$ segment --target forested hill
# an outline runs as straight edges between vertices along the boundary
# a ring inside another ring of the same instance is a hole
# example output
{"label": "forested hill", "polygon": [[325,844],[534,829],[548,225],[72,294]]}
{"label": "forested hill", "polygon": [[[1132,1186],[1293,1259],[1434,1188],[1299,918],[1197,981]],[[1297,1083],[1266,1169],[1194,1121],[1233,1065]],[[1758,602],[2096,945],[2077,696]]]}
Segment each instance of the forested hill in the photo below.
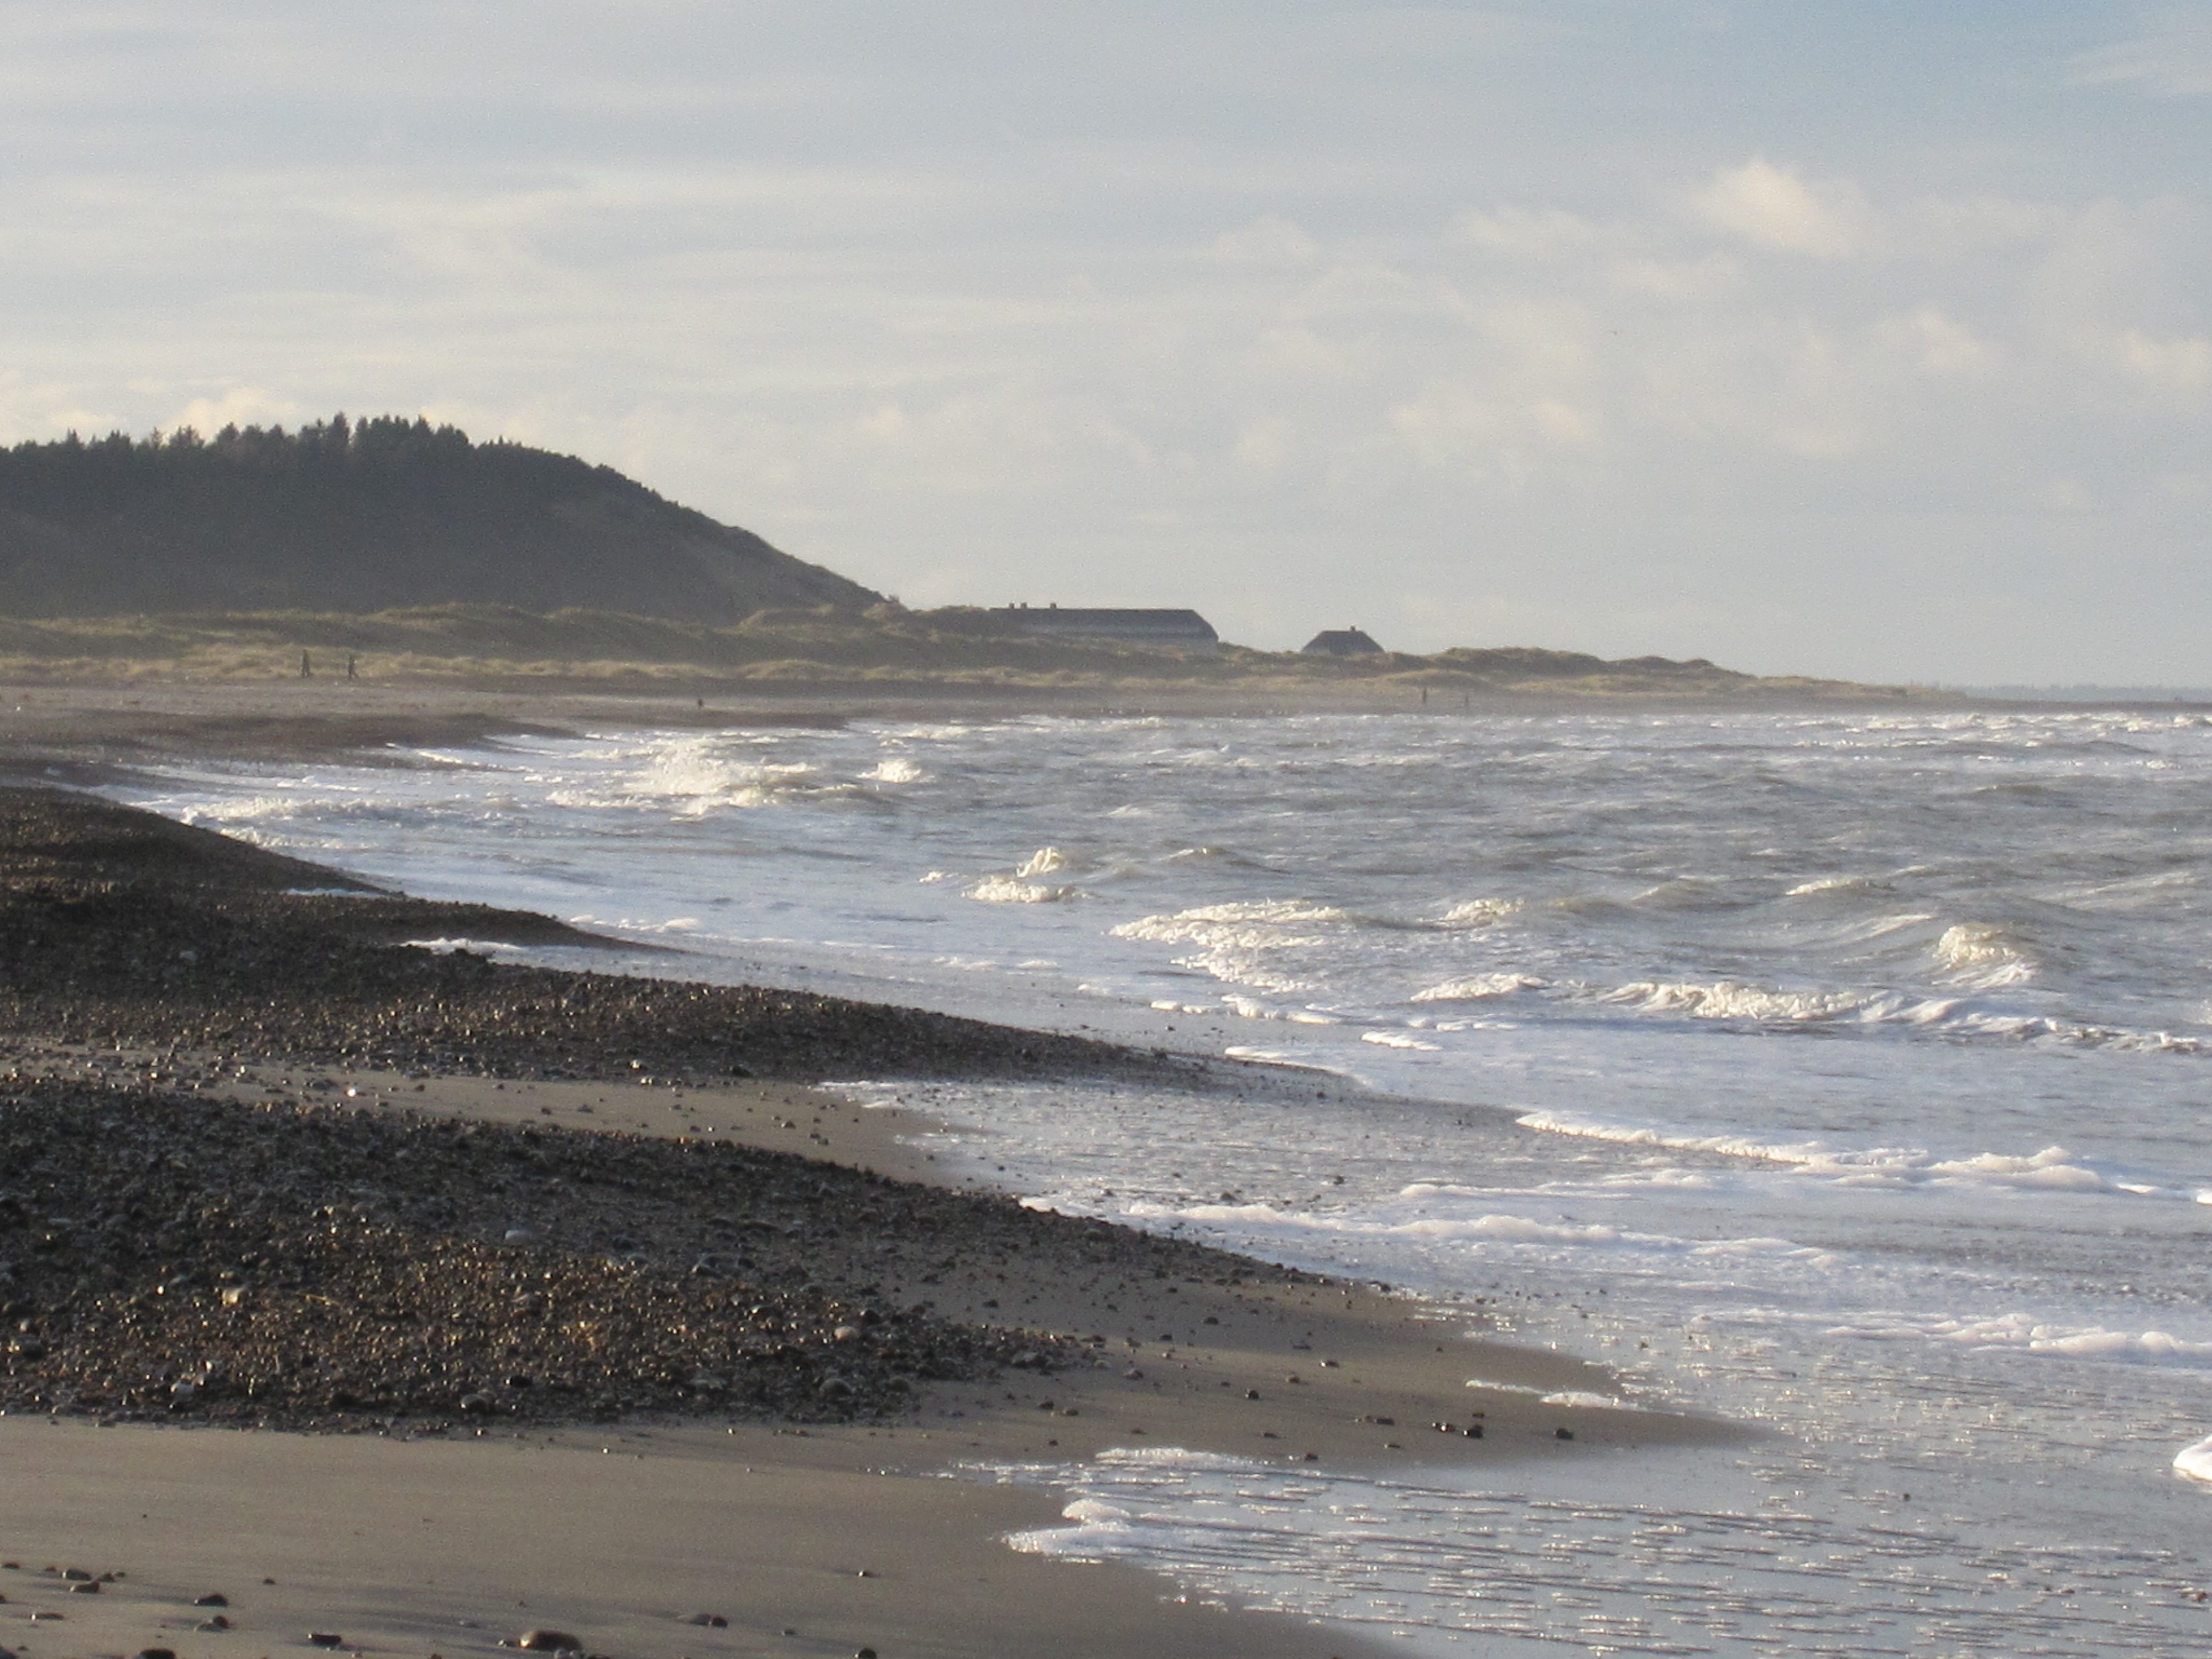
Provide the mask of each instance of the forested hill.
{"label": "forested hill", "polygon": [[574,607],[724,624],[769,608],[871,605],[881,596],[830,571],[789,556],[756,536],[673,503],[611,469],[512,442],[472,443],[460,429],[393,416],[351,422],[343,415],[295,430],[228,428],[210,439],[187,429],[136,441],[120,433],[88,442],[75,437],[0,449],[0,615],[27,617],[286,610],[352,612],[466,602],[508,605],[538,613]]}

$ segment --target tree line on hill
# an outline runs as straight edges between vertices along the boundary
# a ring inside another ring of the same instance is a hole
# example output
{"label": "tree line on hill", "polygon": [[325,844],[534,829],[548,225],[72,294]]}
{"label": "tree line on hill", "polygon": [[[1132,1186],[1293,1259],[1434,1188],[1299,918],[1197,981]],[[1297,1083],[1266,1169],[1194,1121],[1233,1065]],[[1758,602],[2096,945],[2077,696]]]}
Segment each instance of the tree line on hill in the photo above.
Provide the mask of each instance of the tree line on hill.
{"label": "tree line on hill", "polygon": [[772,606],[865,608],[881,596],[834,573],[783,554],[757,536],[672,502],[611,468],[504,440],[476,444],[458,427],[392,416],[353,421],[343,414],[294,428],[228,426],[210,438],[187,427],[137,440],[125,434],[20,443],[0,451],[0,615],[47,617],[285,609],[365,612],[401,606],[461,603],[518,605],[538,612],[569,606],[729,623]]}

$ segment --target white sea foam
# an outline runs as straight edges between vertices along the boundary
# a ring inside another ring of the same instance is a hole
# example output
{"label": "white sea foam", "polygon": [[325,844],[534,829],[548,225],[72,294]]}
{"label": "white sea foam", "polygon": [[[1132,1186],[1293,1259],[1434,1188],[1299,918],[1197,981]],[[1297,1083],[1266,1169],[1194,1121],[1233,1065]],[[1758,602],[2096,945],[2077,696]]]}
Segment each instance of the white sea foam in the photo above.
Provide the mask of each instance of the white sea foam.
{"label": "white sea foam", "polygon": [[1047,846],[1037,849],[1015,872],[1016,878],[1025,879],[1056,872],[1069,867],[1070,860],[1057,847]]}
{"label": "white sea foam", "polygon": [[2118,1178],[2081,1164],[2069,1150],[2054,1145],[2031,1154],[1984,1152],[1947,1158],[1925,1148],[1888,1146],[1844,1148],[1820,1139],[1779,1141],[1730,1133],[1698,1133],[1561,1111],[1539,1110],[1517,1116],[1521,1127],[1553,1133],[1791,1165],[1804,1173],[1859,1185],[1903,1188],[1923,1183],[2021,1188],[2047,1191],[2112,1193],[2139,1196],[2183,1196],[2179,1191]]}
{"label": "white sea foam", "polygon": [[1940,1316],[1901,1311],[1861,1315],[1849,1322],[1829,1327],[1824,1334],[1875,1340],[1910,1340],[2065,1358],[2144,1361],[2197,1365],[2212,1364],[2212,1341],[2187,1340],[2160,1330],[2129,1331],[2058,1322],[2023,1311],[1993,1315]]}
{"label": "white sea foam", "polygon": [[1447,981],[1416,993],[1411,1000],[1415,1002],[1473,1001],[1510,996],[1524,991],[1545,988],[1550,981],[1529,975],[1510,972],[1493,972],[1462,979]]}
{"label": "white sea foam", "polygon": [[1695,1018],[1786,1024],[1910,1015],[1911,1005],[1896,994],[1852,990],[1778,990],[1733,981],[1709,982],[1637,981],[1600,993],[1599,1000],[1635,1008],[1641,1012],[1686,1015]]}
{"label": "white sea foam", "polygon": [[1617,1397],[1582,1390],[1565,1390],[1542,1395],[1540,1403],[1558,1407],[1620,1412],[1639,1412],[1645,1409],[1642,1406]]}
{"label": "white sea foam", "polygon": [[1522,912],[1527,908],[1524,900],[1502,898],[1480,898],[1455,903],[1444,913],[1441,921],[1445,926],[1474,927],[1495,926]]}
{"label": "white sea foam", "polygon": [[2037,963],[1995,927],[1971,922],[1954,925],[1942,934],[1932,952],[1939,969],[1951,980],[1984,990],[2028,983],[2037,976]]}
{"label": "white sea foam", "polygon": [[1346,913],[1336,908],[1296,902],[1248,902],[1202,906],[1170,915],[1149,915],[1111,928],[1112,937],[1170,944],[1195,943],[1219,949],[1273,950],[1322,945],[1325,939],[1309,931],[1312,924],[1342,921]]}
{"label": "white sea foam", "polygon": [[890,757],[884,759],[861,776],[865,779],[883,783],[902,784],[925,781],[928,775],[921,767],[905,757]]}
{"label": "white sea foam", "polygon": [[963,890],[963,897],[988,903],[1039,903],[1061,902],[1079,896],[1079,890],[1066,886],[1057,886],[1004,876],[988,876]]}
{"label": "white sea foam", "polygon": [[520,955],[526,948],[508,942],[481,939],[465,937],[441,937],[403,940],[406,946],[442,955],[461,953],[485,956]]}
{"label": "white sea foam", "polygon": [[2212,1482],[2212,1437],[2196,1443],[2177,1453],[2172,1461],[2174,1469],[2184,1475],[2197,1480]]}

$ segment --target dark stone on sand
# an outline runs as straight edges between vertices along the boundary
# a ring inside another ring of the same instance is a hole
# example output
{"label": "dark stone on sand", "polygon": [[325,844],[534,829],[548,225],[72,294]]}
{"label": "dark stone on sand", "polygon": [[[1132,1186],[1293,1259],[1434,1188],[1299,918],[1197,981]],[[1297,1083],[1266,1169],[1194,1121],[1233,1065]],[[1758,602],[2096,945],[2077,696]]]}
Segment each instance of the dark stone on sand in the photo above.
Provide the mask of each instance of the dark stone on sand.
{"label": "dark stone on sand", "polygon": [[[459,1411],[535,1423],[699,1408],[698,1377],[714,1378],[716,1411],[808,1422],[880,1418],[905,1409],[915,1382],[980,1378],[1021,1352],[1073,1358],[1073,1346],[1042,1334],[969,1325],[839,1288],[881,1273],[874,1243],[885,1231],[932,1250],[1011,1249],[1089,1262],[1098,1241],[1082,1222],[1025,1211],[1009,1199],[913,1187],[778,1153],[560,1128],[415,1118],[352,1105],[259,1105],[82,1080],[0,1081],[0,1169],[30,1213],[73,1212],[81,1222],[54,1249],[24,1258],[20,1296],[69,1332],[42,1362],[0,1367],[0,1407],[72,1413],[152,1409],[205,1421],[307,1427],[363,1426],[357,1414],[451,1421]],[[557,1184],[583,1220],[612,1209],[629,1217],[643,1249],[619,1263],[584,1249],[504,1247],[477,1229],[489,1194]],[[690,1274],[697,1228],[735,1202],[775,1223],[744,1281]],[[1122,1243],[1133,1268],[1183,1266],[1194,1247],[1131,1236]],[[221,1307],[217,1273],[252,1272],[257,1292],[249,1304]],[[179,1285],[174,1262],[240,1263]],[[868,1230],[823,1224],[865,1206],[880,1217]],[[208,1370],[210,1316],[222,1319],[220,1365]],[[161,1216],[158,1256],[143,1245],[146,1216]],[[580,1321],[596,1328],[599,1341],[580,1346],[566,1335]],[[484,1377],[531,1378],[529,1388],[484,1389]],[[414,1340],[426,1328],[447,1334],[434,1348]],[[195,1377],[189,1398],[161,1378]]]}
{"label": "dark stone on sand", "polygon": [[178,1659],[174,1650],[167,1648],[159,1647],[149,1647],[142,1650],[135,1656],[135,1659]]}
{"label": "dark stone on sand", "polygon": [[335,1649],[345,1646],[344,1638],[341,1634],[331,1632],[309,1632],[307,1639],[309,1644],[319,1648]]}
{"label": "dark stone on sand", "polygon": [[561,1653],[581,1653],[586,1650],[580,1638],[568,1632],[547,1628],[532,1628],[509,1644],[522,1650]]}
{"label": "dark stone on sand", "polygon": [[716,1628],[726,1628],[728,1624],[727,1617],[719,1614],[700,1613],[689,1616],[684,1622],[691,1626]]}
{"label": "dark stone on sand", "polygon": [[196,1631],[202,1633],[213,1633],[228,1631],[231,1627],[231,1623],[225,1615],[218,1613],[195,1626]]}
{"label": "dark stone on sand", "polygon": [[227,1607],[229,1604],[227,1595],[218,1591],[195,1597],[192,1604],[197,1607]]}
{"label": "dark stone on sand", "polygon": [[407,939],[466,937],[526,944],[601,942],[546,917],[386,895],[337,872],[289,860],[143,811],[56,790],[0,787],[0,1029],[72,1033],[100,1043],[227,1048],[242,1042],[298,1061],[522,1076],[719,1080],[745,1074],[814,1081],[826,1076],[1050,1077],[1109,1072],[1172,1084],[1195,1077],[1191,1063],[1084,1038],[1024,1031],[934,1012],[769,988],[708,985],[504,964],[463,950],[440,955],[405,946]]}
{"label": "dark stone on sand", "polygon": [[75,1594],[95,1595],[101,1593],[103,1587],[101,1583],[96,1581],[72,1583],[70,1586],[70,1592]]}
{"label": "dark stone on sand", "polygon": [[1554,1429],[1555,1438],[1563,1441],[1571,1441],[1576,1437],[1573,1431],[1564,1426],[1560,1426]]}

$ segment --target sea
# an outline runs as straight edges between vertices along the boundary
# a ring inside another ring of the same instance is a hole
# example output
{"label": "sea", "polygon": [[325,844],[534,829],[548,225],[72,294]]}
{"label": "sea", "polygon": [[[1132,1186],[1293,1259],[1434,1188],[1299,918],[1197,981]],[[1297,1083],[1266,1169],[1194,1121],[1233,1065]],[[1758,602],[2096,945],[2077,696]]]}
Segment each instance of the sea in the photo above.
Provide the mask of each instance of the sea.
{"label": "sea", "polygon": [[1244,1061],[1247,1085],[1218,1091],[840,1080],[855,1100],[932,1113],[939,1160],[1044,1205],[1403,1288],[1494,1335],[1613,1367],[1608,1412],[1686,1411],[1758,1427],[1724,1449],[1588,1450],[1416,1474],[1335,1474],[1162,1447],[969,1474],[1056,1489],[1066,1515],[1012,1547],[1146,1565],[1191,1598],[1305,1615],[1415,1655],[2197,1655],[2212,1643],[2212,712],[2096,705],[2075,708],[896,719],[525,738],[318,766],[198,765],[141,775],[116,797],[433,896],[519,905],[684,955],[617,957],[620,971],[800,986]]}

